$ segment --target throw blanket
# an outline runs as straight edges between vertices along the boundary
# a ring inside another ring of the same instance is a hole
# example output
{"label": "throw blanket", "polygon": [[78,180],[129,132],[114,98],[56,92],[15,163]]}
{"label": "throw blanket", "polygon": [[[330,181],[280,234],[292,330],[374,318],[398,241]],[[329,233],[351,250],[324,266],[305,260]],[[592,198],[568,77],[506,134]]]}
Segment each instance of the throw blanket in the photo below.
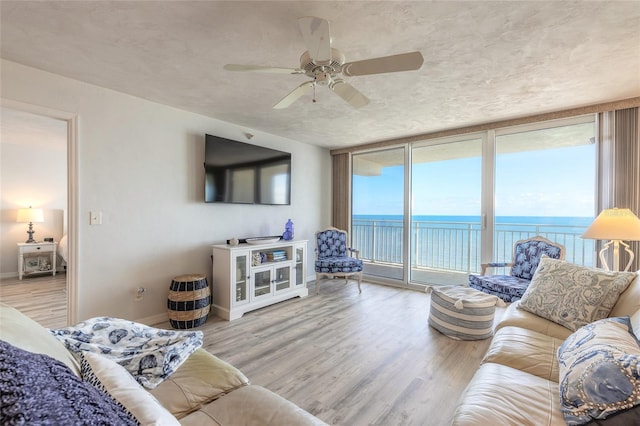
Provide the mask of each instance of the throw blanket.
{"label": "throw blanket", "polygon": [[150,390],[154,388],[173,373],[192,353],[202,345],[204,334],[200,331],[178,331],[159,329],[126,320],[108,317],[96,317],[67,328],[49,330],[52,334],[64,343],[68,350],[75,354],[85,351],[93,352],[109,358],[121,365],[134,376],[139,383]]}

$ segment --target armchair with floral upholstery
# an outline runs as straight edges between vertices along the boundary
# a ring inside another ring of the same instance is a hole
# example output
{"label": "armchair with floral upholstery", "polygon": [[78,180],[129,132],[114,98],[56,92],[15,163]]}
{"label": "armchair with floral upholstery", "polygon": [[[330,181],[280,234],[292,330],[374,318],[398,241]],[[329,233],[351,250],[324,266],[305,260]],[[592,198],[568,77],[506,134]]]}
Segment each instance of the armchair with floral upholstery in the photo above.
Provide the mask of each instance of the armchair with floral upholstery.
{"label": "armchair with floral upholstery", "polygon": [[[514,252],[513,261],[508,263],[498,263],[494,262],[481,265],[481,275],[469,274],[469,286],[486,293],[496,295],[506,302],[513,302],[520,299],[528,287],[537,268],[541,257],[545,255],[551,258],[563,260],[565,255],[565,247],[540,236],[536,236],[528,239],[517,241],[514,246]],[[488,267],[511,267],[509,275],[485,275]]]}
{"label": "armchair with floral upholstery", "polygon": [[[350,277],[356,277],[360,294],[363,265],[363,261],[359,259],[359,251],[347,246],[349,239],[346,231],[331,227],[316,233],[316,258],[315,262],[316,280],[316,294],[319,294],[320,282],[321,277],[333,278],[337,277],[344,278],[346,283]],[[355,257],[348,256],[350,254],[355,255]]]}

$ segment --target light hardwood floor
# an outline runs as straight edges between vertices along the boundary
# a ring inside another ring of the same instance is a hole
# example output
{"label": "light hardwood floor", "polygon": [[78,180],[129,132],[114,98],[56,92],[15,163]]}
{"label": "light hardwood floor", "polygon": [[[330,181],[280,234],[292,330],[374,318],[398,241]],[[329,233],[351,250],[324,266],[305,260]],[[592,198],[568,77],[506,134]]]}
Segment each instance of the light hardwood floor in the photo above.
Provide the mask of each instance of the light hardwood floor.
{"label": "light hardwood floor", "polygon": [[424,293],[372,284],[363,283],[363,292],[359,295],[355,283],[345,286],[343,280],[323,281],[320,295],[315,296],[315,284],[310,284],[310,297],[295,299],[246,314],[240,319],[230,322],[213,318],[200,328],[204,333],[204,345],[207,350],[242,370],[252,382],[274,391],[330,424],[339,425],[445,425],[449,423],[456,402],[477,368],[491,340],[473,341],[454,341],[430,328],[427,323],[430,296]]}
{"label": "light hardwood floor", "polygon": [[[353,282],[345,286],[343,280],[323,281],[320,295],[315,295],[315,284],[309,283],[310,297],[295,299],[245,314],[241,319],[229,322],[211,316],[199,330],[204,331],[204,348],[238,368],[255,384],[268,388],[332,425],[448,425],[457,400],[471,378],[489,345],[490,339],[478,341],[454,341],[427,326],[430,295],[419,292],[365,283],[361,295]],[[60,306],[53,300],[61,296],[66,300],[65,287],[56,289],[48,283],[41,288],[31,279],[15,283],[1,282],[0,299],[26,313],[48,328],[64,326],[65,315],[59,316]],[[170,329],[169,322],[155,325]],[[20,290],[26,290],[26,297],[19,297]],[[495,317],[502,315],[499,308]]]}
{"label": "light hardwood floor", "polygon": [[0,280],[0,301],[14,307],[47,328],[59,328],[67,326],[67,296],[66,273],[57,273],[55,277],[48,275],[25,277],[21,281],[17,278],[4,279]]}

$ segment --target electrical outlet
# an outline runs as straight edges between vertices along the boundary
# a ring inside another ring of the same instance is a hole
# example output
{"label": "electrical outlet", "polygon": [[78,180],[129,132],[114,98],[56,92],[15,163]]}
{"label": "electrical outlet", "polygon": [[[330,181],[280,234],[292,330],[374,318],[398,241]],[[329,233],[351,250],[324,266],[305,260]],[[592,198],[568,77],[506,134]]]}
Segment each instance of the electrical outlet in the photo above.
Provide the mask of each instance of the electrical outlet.
{"label": "electrical outlet", "polygon": [[136,296],[134,297],[134,301],[139,302],[143,300],[143,295],[146,290],[144,287],[139,287],[136,291]]}

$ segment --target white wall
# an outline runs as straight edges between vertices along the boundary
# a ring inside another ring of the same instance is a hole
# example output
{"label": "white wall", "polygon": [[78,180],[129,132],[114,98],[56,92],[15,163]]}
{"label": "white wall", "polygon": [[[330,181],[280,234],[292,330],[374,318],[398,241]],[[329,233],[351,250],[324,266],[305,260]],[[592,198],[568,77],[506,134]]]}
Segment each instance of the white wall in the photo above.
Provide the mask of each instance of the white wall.
{"label": "white wall", "polygon": [[[166,313],[167,290],[172,278],[178,274],[204,272],[211,276],[210,245],[220,243],[229,238],[281,234],[288,217],[295,221],[295,239],[309,239],[309,269],[312,274],[313,233],[330,223],[330,156],[328,150],[300,143],[140,99],[3,60],[1,82],[3,98],[78,114],[79,232],[78,319],[107,315],[131,319],[143,319]],[[292,152],[292,206],[225,205],[204,203],[204,134],[208,133],[243,141],[245,131],[254,134],[251,143]],[[89,225],[89,213],[93,210],[102,211],[103,225]],[[139,285],[148,289],[142,302],[134,302],[134,292]]]}

